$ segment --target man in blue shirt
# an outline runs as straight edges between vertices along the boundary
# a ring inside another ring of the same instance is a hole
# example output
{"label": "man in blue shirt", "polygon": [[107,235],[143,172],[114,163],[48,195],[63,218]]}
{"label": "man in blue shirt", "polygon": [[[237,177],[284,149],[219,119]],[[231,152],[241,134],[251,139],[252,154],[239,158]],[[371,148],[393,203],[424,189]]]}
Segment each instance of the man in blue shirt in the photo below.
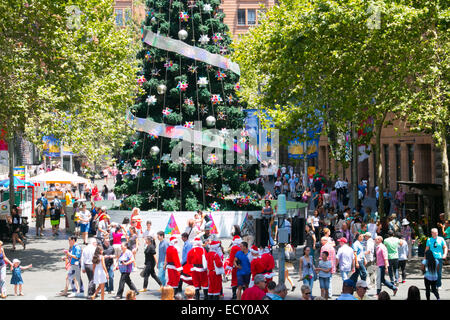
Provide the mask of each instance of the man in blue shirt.
{"label": "man in blue shirt", "polygon": [[[82,251],[81,247],[77,243],[77,237],[71,236],[69,239],[70,252],[69,250],[65,250],[65,253],[70,263],[70,268],[68,272],[65,290],[59,294],[63,296],[67,295],[68,285],[74,283],[77,293],[80,293],[82,284],[81,282],[80,265],[80,260]],[[73,293],[68,297],[75,297],[75,293]]]}
{"label": "man in blue shirt", "polygon": [[163,231],[159,231],[157,234],[157,237],[160,242],[158,248],[158,277],[161,281],[163,286],[167,285],[166,284],[166,279],[165,275],[166,271],[164,268],[165,258],[167,249],[169,245],[169,241],[165,240],[165,235]]}
{"label": "man in blue shirt", "polygon": [[427,240],[425,252],[431,250],[435,259],[439,260],[438,269],[438,277],[436,285],[437,288],[441,287],[442,270],[442,266],[443,262],[447,257],[448,249],[445,240],[441,237],[438,236],[438,229],[434,227],[431,231],[432,237]]}
{"label": "man in blue shirt", "polygon": [[[183,266],[186,264],[187,260],[187,256],[188,252],[192,249],[193,245],[192,244],[188,239],[189,239],[189,234],[185,232],[181,235],[181,237],[184,243],[182,251],[181,265]],[[178,292],[182,292],[183,279],[182,281],[181,277],[179,283],[178,288]]]}
{"label": "man in blue shirt", "polygon": [[251,271],[250,262],[248,258],[248,243],[243,241],[240,245],[241,251],[236,252],[234,264],[237,268],[237,279],[238,285],[237,296],[237,300],[241,300],[242,289],[247,289],[250,281]]}
{"label": "man in blue shirt", "polygon": [[343,286],[342,293],[336,300],[358,300],[353,296],[354,290],[356,285],[354,281],[350,279],[348,279],[343,282]]}
{"label": "man in blue shirt", "polygon": [[367,273],[365,266],[365,253],[364,248],[362,244],[363,239],[363,235],[361,234],[356,234],[355,240],[356,240],[353,244],[353,248],[355,256],[355,271],[350,278],[351,279],[355,282],[358,280],[358,276],[360,276],[362,280],[366,281]]}

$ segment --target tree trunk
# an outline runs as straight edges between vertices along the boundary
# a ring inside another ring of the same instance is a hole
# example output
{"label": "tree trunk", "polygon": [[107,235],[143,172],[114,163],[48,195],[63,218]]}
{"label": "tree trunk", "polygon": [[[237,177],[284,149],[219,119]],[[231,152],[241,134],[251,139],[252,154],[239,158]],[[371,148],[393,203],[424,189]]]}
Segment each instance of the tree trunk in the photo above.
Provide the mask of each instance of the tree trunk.
{"label": "tree trunk", "polygon": [[378,215],[380,218],[385,216],[384,207],[384,199],[383,192],[384,194],[383,175],[383,171],[381,155],[381,134],[383,123],[385,121],[381,121],[381,123],[377,125],[376,130],[376,143],[375,147],[376,165],[376,173],[377,179],[376,183],[378,187],[379,196]]}
{"label": "tree trunk", "polygon": [[356,210],[358,202],[358,156],[357,135],[355,126],[352,122],[351,128],[352,136],[352,164],[351,162],[352,168],[352,184],[353,202],[353,206]]}
{"label": "tree trunk", "polygon": [[445,128],[442,129],[443,137],[441,145],[442,159],[442,174],[443,186],[442,190],[443,194],[443,203],[445,216],[448,221],[450,218],[450,196],[449,173],[450,175],[449,168],[449,163],[448,159],[446,133]]}
{"label": "tree trunk", "polygon": [[10,182],[9,187],[9,196],[10,212],[12,216],[12,208],[15,203],[15,195],[14,174],[14,139],[15,135],[11,133],[8,143],[9,163],[9,178]]}

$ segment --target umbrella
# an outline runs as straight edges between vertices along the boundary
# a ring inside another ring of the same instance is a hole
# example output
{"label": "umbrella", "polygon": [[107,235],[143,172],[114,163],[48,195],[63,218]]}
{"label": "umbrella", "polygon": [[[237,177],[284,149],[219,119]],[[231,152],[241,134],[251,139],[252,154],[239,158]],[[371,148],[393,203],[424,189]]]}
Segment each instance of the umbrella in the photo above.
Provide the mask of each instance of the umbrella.
{"label": "umbrella", "polygon": [[37,182],[56,183],[68,184],[70,183],[79,184],[77,183],[89,184],[90,182],[89,180],[59,169],[56,169],[56,170],[44,173],[31,178],[29,180],[33,182]]}
{"label": "umbrella", "polygon": [[[21,180],[16,177],[14,177],[14,185],[15,187],[19,187],[34,186],[34,184],[30,182],[27,182],[23,180]],[[9,188],[10,182],[10,181],[11,180],[8,179],[0,181],[0,187],[7,188]]]}

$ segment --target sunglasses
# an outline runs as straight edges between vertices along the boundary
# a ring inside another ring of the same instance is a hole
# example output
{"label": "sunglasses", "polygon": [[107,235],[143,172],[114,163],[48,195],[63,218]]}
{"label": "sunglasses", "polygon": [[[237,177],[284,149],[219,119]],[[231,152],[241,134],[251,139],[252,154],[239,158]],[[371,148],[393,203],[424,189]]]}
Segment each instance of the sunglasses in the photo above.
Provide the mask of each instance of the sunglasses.
{"label": "sunglasses", "polygon": [[312,294],[310,293],[312,292],[306,292],[303,294],[308,295]]}

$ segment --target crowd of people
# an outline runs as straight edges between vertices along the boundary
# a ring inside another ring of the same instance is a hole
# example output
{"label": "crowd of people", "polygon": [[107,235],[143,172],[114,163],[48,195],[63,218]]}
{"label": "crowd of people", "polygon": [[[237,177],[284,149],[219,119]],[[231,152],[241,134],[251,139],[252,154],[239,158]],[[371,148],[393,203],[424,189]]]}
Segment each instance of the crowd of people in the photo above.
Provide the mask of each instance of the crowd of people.
{"label": "crowd of people", "polygon": [[[161,299],[212,300],[224,299],[241,300],[283,300],[288,293],[287,285],[274,282],[275,261],[272,252],[276,246],[278,222],[276,216],[277,207],[273,208],[270,201],[266,201],[262,211],[264,236],[260,235],[260,247],[255,246],[255,238],[244,237],[238,225],[233,226],[231,246],[224,248],[221,241],[211,231],[212,222],[207,214],[199,210],[188,222],[186,229],[181,235],[181,244],[176,236],[167,236],[163,231],[153,232],[151,221],[143,222],[138,208],[134,208],[121,224],[112,222],[105,207],[97,207],[92,200],[90,210],[86,202],[74,203],[75,232],[68,240],[68,249],[64,251],[66,275],[64,288],[59,294],[66,297],[84,296],[90,299],[105,299],[105,293],[113,294],[115,286],[114,278],[121,275],[113,298],[135,300],[137,295],[147,291],[150,277],[156,282],[160,289]],[[399,287],[406,282],[406,267],[413,254],[412,247],[415,231],[406,216],[398,220],[396,212],[381,220],[369,207],[352,210],[345,204],[346,192],[342,190],[327,198],[321,193],[323,186],[316,184],[319,196],[317,202],[313,202],[313,214],[306,219],[305,242],[301,257],[296,257],[296,246],[286,245],[285,279],[291,284],[291,292],[296,289],[289,272],[298,272],[301,283],[301,300],[322,299],[331,299],[333,293],[339,293],[338,300],[368,300],[368,288],[376,288],[377,300],[390,299],[389,293],[383,289],[383,284],[395,297]],[[426,241],[425,255],[420,267],[423,272],[426,298],[431,300],[431,293],[439,300],[439,290],[442,286],[442,268],[447,258],[450,229],[449,221],[443,221],[431,230],[431,237]],[[57,197],[49,203],[43,194],[37,204],[36,236],[41,236],[45,223],[42,212],[49,213],[53,234],[57,236],[60,216],[64,209]],[[2,299],[6,297],[6,265],[10,265],[13,272],[11,280],[16,295],[23,295],[21,271],[33,266],[20,267],[20,261],[7,259],[0,241],[0,286]],[[142,284],[135,284],[129,275],[138,270],[136,263],[137,254],[144,254],[144,266],[141,272]],[[407,299],[421,298],[417,287],[410,286]],[[232,297],[225,297],[223,286],[231,278]],[[333,277],[340,277],[343,286],[333,290],[332,281]],[[320,288],[320,296],[312,297],[312,290],[317,281]],[[87,289],[83,285],[83,275],[87,276]],[[125,293],[125,284],[129,290]]]}

